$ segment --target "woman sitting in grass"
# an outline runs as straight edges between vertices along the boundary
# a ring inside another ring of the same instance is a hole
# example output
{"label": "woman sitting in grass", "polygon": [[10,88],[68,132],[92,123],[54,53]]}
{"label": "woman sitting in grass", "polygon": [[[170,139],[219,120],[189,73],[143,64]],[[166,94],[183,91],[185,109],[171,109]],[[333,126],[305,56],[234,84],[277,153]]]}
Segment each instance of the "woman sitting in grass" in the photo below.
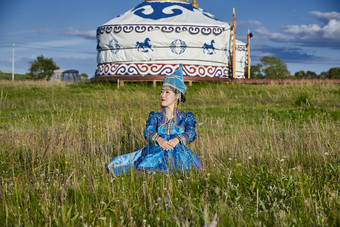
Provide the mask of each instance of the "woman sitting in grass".
{"label": "woman sitting in grass", "polygon": [[116,175],[120,175],[132,168],[147,172],[163,171],[168,172],[172,172],[178,170],[187,171],[191,168],[201,168],[201,162],[197,155],[185,146],[193,142],[196,138],[195,126],[196,122],[194,116],[191,112],[187,113],[181,112],[178,108],[179,102],[185,102],[184,94],[186,90],[183,78],[182,64],[172,76],[165,76],[161,93],[161,112],[151,112],[147,121],[144,131],[144,137],[149,143],[147,146],[135,152],[115,157],[108,166],[109,170]]}

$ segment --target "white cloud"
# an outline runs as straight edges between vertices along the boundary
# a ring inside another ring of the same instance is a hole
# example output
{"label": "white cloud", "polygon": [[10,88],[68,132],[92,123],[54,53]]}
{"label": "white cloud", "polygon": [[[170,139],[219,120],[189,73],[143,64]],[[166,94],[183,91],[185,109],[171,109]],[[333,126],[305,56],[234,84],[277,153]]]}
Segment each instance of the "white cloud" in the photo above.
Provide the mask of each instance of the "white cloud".
{"label": "white cloud", "polygon": [[243,25],[252,26],[262,26],[262,23],[260,21],[252,20],[243,21],[241,20],[242,21],[237,21],[236,25],[239,26],[245,26]]}
{"label": "white cloud", "polygon": [[42,28],[37,30],[39,31],[37,32],[42,33],[53,33],[55,32],[51,29],[48,29]]}
{"label": "white cloud", "polygon": [[68,56],[62,55],[56,55],[54,58],[57,60],[63,59],[68,60],[94,60],[95,62],[95,58],[96,54],[95,53],[91,55],[66,55]]}
{"label": "white cloud", "polygon": [[88,39],[95,39],[96,37],[96,30],[86,31],[81,31],[75,28],[69,28],[67,32],[65,33],[73,36],[75,36],[82,37]]}
{"label": "white cloud", "polygon": [[336,12],[322,12],[314,11],[309,13],[314,16],[325,24],[293,25],[289,25],[283,26],[283,33],[273,33],[268,30],[263,26],[261,26],[255,30],[259,34],[263,36],[263,38],[278,42],[285,42],[296,43],[301,44],[306,46],[323,47],[333,48],[340,49],[340,13]]}
{"label": "white cloud", "polygon": [[327,22],[332,19],[340,20],[340,13],[334,11],[332,12],[325,12],[313,11],[309,13],[313,16],[314,16],[319,19],[323,21],[327,21]]}
{"label": "white cloud", "polygon": [[323,29],[324,32],[323,37],[326,38],[337,40],[339,40],[340,42],[340,20],[337,20],[333,19],[329,21],[329,22]]}
{"label": "white cloud", "polygon": [[80,37],[87,39],[91,39],[92,40],[96,38],[96,30],[84,31],[80,31],[79,29],[72,27],[70,27],[62,31],[58,31],[49,29],[39,29],[38,32],[43,33],[48,33],[63,34]]}
{"label": "white cloud", "polygon": [[272,33],[264,27],[261,27],[255,30],[255,32],[259,34],[264,35],[264,38],[273,40],[278,41],[289,41],[294,39],[293,37],[289,36],[279,33]]}
{"label": "white cloud", "polygon": [[76,38],[72,39],[56,40],[55,40],[39,42],[31,42],[24,45],[30,46],[47,47],[60,47],[71,46],[75,46],[80,44],[84,42],[82,39],[77,39]]}
{"label": "white cloud", "polygon": [[299,40],[314,40],[329,39],[335,41],[340,41],[340,20],[334,19],[330,19],[324,26],[320,26],[316,24],[304,25],[290,25],[284,26],[284,32],[296,35],[296,39]]}
{"label": "white cloud", "polygon": [[318,32],[322,31],[322,29],[319,25],[315,24],[310,24],[312,25],[290,25],[284,26],[285,30],[283,30],[287,33],[289,33],[297,35],[313,35],[317,33]]}
{"label": "white cloud", "polygon": [[289,41],[294,39],[293,37],[289,36],[279,33],[273,33],[270,35],[270,39],[285,41]]}
{"label": "white cloud", "polygon": [[264,27],[261,27],[255,30],[255,32],[256,32],[263,35],[270,35],[270,31],[268,30]]}

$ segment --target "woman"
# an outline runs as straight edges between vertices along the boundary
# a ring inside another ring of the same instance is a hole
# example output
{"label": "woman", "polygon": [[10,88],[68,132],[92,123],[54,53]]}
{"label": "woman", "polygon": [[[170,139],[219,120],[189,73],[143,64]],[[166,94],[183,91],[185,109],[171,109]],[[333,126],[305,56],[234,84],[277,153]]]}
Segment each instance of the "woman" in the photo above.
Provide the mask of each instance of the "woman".
{"label": "woman", "polygon": [[183,78],[182,64],[172,76],[165,76],[161,94],[161,99],[162,111],[157,113],[151,111],[144,130],[144,137],[149,143],[147,146],[135,152],[115,157],[108,166],[109,170],[116,175],[120,175],[132,168],[139,170],[148,172],[161,171],[172,172],[178,170],[187,171],[191,168],[201,168],[201,162],[196,154],[189,149],[185,147],[196,139],[195,125],[196,123],[193,113],[183,113],[177,108],[180,101],[185,102],[184,94],[186,90]]}

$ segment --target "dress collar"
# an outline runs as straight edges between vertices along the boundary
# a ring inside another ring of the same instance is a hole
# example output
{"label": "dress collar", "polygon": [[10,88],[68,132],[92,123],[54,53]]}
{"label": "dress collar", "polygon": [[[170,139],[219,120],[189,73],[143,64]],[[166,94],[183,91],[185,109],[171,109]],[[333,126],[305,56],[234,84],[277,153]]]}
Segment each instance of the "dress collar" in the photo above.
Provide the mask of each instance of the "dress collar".
{"label": "dress collar", "polygon": [[[179,117],[182,112],[180,111],[178,107],[177,107],[175,116],[171,119],[175,119]],[[162,107],[162,111],[161,112],[165,120],[167,120],[166,115],[166,108],[164,107]]]}

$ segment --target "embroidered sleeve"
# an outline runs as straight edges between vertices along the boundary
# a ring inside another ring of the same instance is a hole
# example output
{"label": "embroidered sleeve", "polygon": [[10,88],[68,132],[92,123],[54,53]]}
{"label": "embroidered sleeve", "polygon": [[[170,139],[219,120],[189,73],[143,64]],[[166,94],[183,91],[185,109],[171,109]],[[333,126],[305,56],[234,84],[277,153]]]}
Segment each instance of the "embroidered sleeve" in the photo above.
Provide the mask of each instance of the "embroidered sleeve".
{"label": "embroidered sleeve", "polygon": [[150,143],[157,145],[157,143],[156,141],[159,136],[159,135],[157,132],[157,118],[155,112],[151,112],[149,115],[148,119],[146,122],[146,127],[143,132],[144,136],[145,139]]}
{"label": "embroidered sleeve", "polygon": [[194,141],[195,140],[197,135],[195,129],[196,121],[194,116],[193,113],[190,112],[188,113],[187,114],[185,126],[185,132],[177,136],[177,137],[182,145],[187,145]]}

